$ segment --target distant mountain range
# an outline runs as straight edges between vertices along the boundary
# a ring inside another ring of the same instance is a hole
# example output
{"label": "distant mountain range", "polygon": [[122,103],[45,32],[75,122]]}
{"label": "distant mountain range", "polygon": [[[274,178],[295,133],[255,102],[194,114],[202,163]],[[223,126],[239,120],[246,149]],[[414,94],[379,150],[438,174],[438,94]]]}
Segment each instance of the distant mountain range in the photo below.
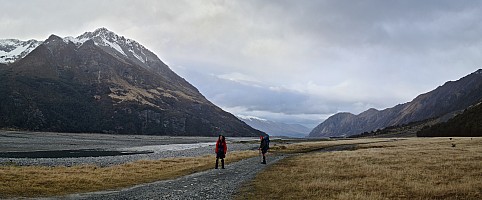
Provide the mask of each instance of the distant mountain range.
{"label": "distant mountain range", "polygon": [[272,136],[282,136],[298,138],[303,138],[307,136],[311,129],[308,128],[304,126],[297,124],[289,124],[271,121],[270,120],[262,119],[257,117],[245,116],[236,116],[247,124],[256,129],[263,131]]}
{"label": "distant mountain range", "polygon": [[41,131],[76,132],[96,132],[130,134],[180,135],[213,136],[220,134],[228,136],[259,136],[265,134],[248,126],[233,115],[224,111],[209,101],[192,85],[169,69],[155,54],[137,42],[117,35],[103,27],[92,32],[87,32],[77,37],[60,37],[52,34],[46,41],[6,39],[0,41],[0,128],[6,128]]}
{"label": "distant mountain range", "polygon": [[370,109],[357,115],[349,113],[340,113],[333,115],[313,129],[308,136],[313,137],[330,137],[349,136],[363,133],[385,128],[385,127],[401,125],[424,120],[430,119],[451,117],[469,107],[482,101],[482,68],[456,81],[450,81],[430,92],[420,95],[410,102],[398,105],[394,107],[382,110]]}

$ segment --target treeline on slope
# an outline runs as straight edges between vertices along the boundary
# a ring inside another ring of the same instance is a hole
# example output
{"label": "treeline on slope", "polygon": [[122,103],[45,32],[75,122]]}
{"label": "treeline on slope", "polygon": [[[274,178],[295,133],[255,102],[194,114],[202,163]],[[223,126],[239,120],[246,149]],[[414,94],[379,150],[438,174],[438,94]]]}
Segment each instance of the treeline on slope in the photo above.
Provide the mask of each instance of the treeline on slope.
{"label": "treeline on slope", "polygon": [[482,102],[472,107],[466,109],[463,113],[458,115],[446,122],[424,127],[424,128],[417,133],[417,137],[478,137],[482,136]]}

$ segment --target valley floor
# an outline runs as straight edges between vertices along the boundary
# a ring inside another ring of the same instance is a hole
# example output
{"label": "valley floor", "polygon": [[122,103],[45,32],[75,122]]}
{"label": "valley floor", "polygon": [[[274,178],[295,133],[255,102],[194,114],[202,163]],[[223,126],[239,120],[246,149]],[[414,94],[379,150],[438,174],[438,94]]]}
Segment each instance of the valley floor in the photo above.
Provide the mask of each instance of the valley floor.
{"label": "valley floor", "polygon": [[36,150],[49,151],[62,149],[81,150],[85,148],[101,150],[138,151],[150,151],[146,154],[111,156],[68,158],[0,158],[0,198],[22,197],[47,197],[75,199],[240,199],[480,199],[482,195],[482,138],[383,138],[336,140],[287,140],[273,139],[267,165],[260,164],[257,150],[258,142],[256,138],[229,138],[226,170],[214,170],[213,142],[216,138],[105,135],[14,132],[0,132],[0,152],[21,150],[32,151]]}

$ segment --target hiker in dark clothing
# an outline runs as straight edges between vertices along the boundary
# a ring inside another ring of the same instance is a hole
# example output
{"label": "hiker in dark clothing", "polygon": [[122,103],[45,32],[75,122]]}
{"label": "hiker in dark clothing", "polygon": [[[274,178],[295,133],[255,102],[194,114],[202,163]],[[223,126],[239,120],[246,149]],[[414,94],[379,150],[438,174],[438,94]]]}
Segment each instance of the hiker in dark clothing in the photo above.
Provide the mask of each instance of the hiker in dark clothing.
{"label": "hiker in dark clothing", "polygon": [[266,136],[261,139],[261,143],[259,149],[261,151],[263,158],[262,164],[266,164],[266,158],[265,154],[266,154],[269,148],[269,136]]}
{"label": "hiker in dark clothing", "polygon": [[215,169],[218,169],[218,165],[219,159],[221,159],[221,163],[222,169],[225,169],[224,165],[224,161],[225,155],[227,151],[227,147],[226,143],[225,138],[223,135],[219,135],[218,139],[216,143],[215,151],[216,155],[216,162]]}

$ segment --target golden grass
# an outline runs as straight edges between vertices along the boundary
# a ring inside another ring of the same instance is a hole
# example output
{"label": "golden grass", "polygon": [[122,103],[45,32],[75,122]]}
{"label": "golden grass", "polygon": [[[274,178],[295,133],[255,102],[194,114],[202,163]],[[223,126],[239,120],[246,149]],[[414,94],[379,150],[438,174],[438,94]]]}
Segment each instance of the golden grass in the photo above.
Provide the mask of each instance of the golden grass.
{"label": "golden grass", "polygon": [[[0,166],[0,198],[53,196],[85,192],[97,191],[125,187],[162,180],[170,179],[213,168],[215,163],[215,159],[213,155],[208,156],[177,158],[173,158],[157,160],[144,160],[108,167],[99,167],[91,165],[85,166],[61,167],[23,166]],[[257,151],[240,151],[229,153],[226,158],[226,164],[259,155]]]}
{"label": "golden grass", "polygon": [[265,199],[482,199],[482,138],[455,138],[451,141],[447,138],[413,138],[386,143],[378,143],[358,145],[360,149],[353,151],[314,153],[289,158],[271,166],[243,188],[237,199],[257,199],[261,197]]}
{"label": "golden grass", "polygon": [[269,151],[273,153],[305,153],[320,150],[324,148],[344,145],[359,144],[390,141],[389,139],[385,139],[381,138],[379,139],[361,139],[339,140],[330,140],[322,141],[304,142],[288,144],[283,144],[279,145],[275,144],[274,145],[270,145],[271,147]]}

